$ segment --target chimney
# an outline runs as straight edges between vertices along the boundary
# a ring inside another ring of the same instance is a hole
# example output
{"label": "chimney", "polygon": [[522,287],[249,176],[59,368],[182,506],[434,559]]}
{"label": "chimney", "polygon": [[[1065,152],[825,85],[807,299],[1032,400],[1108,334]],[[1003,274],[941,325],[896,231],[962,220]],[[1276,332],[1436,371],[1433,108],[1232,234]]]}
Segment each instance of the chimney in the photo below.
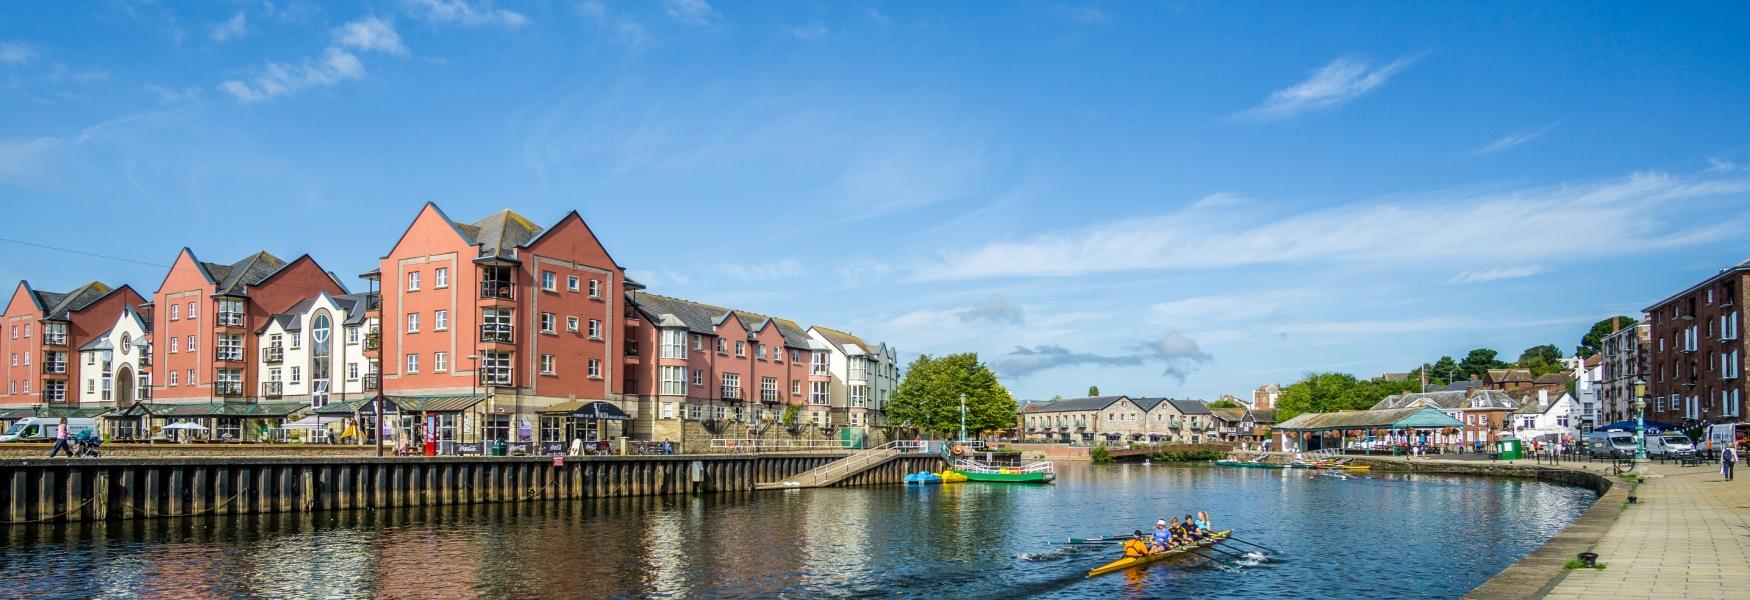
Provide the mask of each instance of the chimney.
{"label": "chimney", "polygon": [[1538,393],[1538,404],[1540,408],[1548,407],[1549,402],[1549,393],[1548,389],[1539,388]]}
{"label": "chimney", "polygon": [[1620,330],[1620,315],[1612,317],[1612,334]]}

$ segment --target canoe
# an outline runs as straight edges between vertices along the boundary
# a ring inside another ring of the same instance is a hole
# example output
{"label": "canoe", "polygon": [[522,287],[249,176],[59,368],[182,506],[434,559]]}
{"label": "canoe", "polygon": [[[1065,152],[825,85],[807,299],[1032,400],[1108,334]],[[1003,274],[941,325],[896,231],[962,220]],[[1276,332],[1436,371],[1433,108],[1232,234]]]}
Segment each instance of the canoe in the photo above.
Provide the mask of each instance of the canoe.
{"label": "canoe", "polygon": [[1359,471],[1366,471],[1371,469],[1371,465],[1349,465],[1339,465],[1339,468],[1344,470]]}
{"label": "canoe", "polygon": [[1212,533],[1211,538],[1199,543],[1197,547],[1171,550],[1136,558],[1126,557],[1088,571],[1087,578],[1145,565],[1176,556],[1183,555],[1196,549],[1208,546],[1226,538],[1231,534],[1231,530]]}
{"label": "canoe", "polygon": [[1275,469],[1286,468],[1285,465],[1269,463],[1232,460],[1227,459],[1214,461],[1216,465],[1223,466],[1249,468],[1270,468]]}

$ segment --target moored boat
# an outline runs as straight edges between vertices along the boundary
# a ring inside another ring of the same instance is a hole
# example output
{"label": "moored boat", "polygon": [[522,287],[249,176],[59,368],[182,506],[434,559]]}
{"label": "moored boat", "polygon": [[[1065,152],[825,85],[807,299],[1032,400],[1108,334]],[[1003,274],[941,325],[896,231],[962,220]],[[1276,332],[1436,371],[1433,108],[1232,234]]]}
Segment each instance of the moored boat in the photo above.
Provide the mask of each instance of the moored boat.
{"label": "moored boat", "polygon": [[904,481],[907,484],[922,485],[939,484],[943,483],[943,478],[936,473],[925,471],[906,475]]}
{"label": "moored boat", "polygon": [[966,475],[952,470],[947,470],[937,473],[943,484],[954,483],[963,483],[968,481],[969,479]]}
{"label": "moored boat", "polygon": [[1141,566],[1176,556],[1180,556],[1200,548],[1215,544],[1219,541],[1226,538],[1231,534],[1231,530],[1212,533],[1210,537],[1191,548],[1183,548],[1165,551],[1140,557],[1125,557],[1088,571],[1087,578]]}
{"label": "moored boat", "polygon": [[1286,465],[1262,462],[1242,461],[1229,459],[1215,460],[1215,465],[1224,466],[1246,468],[1271,468],[1275,469],[1286,468]]}
{"label": "moored boat", "polygon": [[1016,467],[999,467],[988,465],[969,459],[956,460],[954,471],[966,477],[968,481],[977,482],[1022,483],[1048,483],[1054,480],[1055,476],[1052,463],[1043,461]]}

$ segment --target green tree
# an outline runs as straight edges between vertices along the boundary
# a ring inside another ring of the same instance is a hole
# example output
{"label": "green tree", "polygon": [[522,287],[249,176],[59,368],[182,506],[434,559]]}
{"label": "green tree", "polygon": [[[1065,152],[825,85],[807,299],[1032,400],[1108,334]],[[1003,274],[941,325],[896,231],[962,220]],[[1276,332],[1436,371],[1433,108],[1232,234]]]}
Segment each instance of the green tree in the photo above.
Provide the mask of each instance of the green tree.
{"label": "green tree", "polygon": [[1050,400],[1051,402],[1055,402],[1062,399],[1061,395],[1054,395]]}
{"label": "green tree", "polygon": [[1100,395],[1099,389],[1097,385],[1089,387],[1088,393],[1088,397],[1096,397]]}
{"label": "green tree", "polygon": [[1446,385],[1452,382],[1458,373],[1458,366],[1456,361],[1450,356],[1442,356],[1433,365],[1429,367],[1429,380],[1431,384],[1438,385]]}
{"label": "green tree", "polygon": [[1213,408],[1241,408],[1244,406],[1237,402],[1224,398],[1208,404],[1208,407]]}
{"label": "green tree", "polygon": [[1003,387],[992,370],[979,361],[976,353],[959,353],[937,358],[922,354],[907,367],[905,376],[895,391],[888,405],[889,422],[905,424],[938,435],[956,435],[960,422],[960,398],[965,395],[966,425],[969,434],[990,430],[1014,427],[1017,406],[1010,392]]}
{"label": "green tree", "polygon": [[1531,370],[1533,376],[1562,371],[1564,367],[1561,363],[1563,356],[1561,351],[1553,344],[1546,344],[1528,348],[1522,353],[1516,363],[1517,367]]}
{"label": "green tree", "polygon": [[1506,368],[1507,364],[1497,359],[1498,352],[1494,350],[1485,348],[1472,349],[1458,365],[1459,380],[1469,379],[1473,376],[1480,378],[1484,376],[1488,370]]}
{"label": "green tree", "polygon": [[1309,374],[1301,380],[1286,387],[1276,405],[1278,421],[1284,421],[1302,413],[1369,409],[1389,395],[1418,391],[1420,381],[1362,381],[1349,374],[1328,372]]}
{"label": "green tree", "polygon": [[1601,351],[1601,344],[1604,337],[1618,330],[1630,328],[1637,324],[1637,320],[1633,318],[1619,315],[1596,322],[1583,337],[1577,349],[1577,353],[1583,358],[1588,358]]}

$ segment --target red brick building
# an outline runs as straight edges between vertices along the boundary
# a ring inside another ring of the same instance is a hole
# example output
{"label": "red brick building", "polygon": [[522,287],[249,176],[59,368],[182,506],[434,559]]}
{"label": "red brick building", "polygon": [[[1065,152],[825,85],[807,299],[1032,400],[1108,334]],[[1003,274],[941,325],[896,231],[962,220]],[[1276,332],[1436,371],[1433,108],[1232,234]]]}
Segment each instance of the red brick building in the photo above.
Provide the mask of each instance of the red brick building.
{"label": "red brick building", "polygon": [[100,282],[90,282],[70,292],[60,293],[34,290],[27,281],[20,281],[10,299],[4,313],[4,335],[0,335],[0,354],[7,361],[0,373],[0,406],[23,407],[41,405],[45,408],[78,406],[77,382],[81,380],[77,349],[111,328],[125,309],[143,302],[143,298],[128,285],[115,288]]}
{"label": "red brick building", "polygon": [[1750,283],[1750,260],[1723,270],[1714,276],[1646,308],[1646,321],[1650,323],[1650,334],[1647,373],[1648,392],[1646,417],[1650,420],[1678,425],[1706,422],[1720,423],[1741,421],[1745,386],[1741,371],[1743,355],[1749,350],[1740,330],[1747,283]]}

